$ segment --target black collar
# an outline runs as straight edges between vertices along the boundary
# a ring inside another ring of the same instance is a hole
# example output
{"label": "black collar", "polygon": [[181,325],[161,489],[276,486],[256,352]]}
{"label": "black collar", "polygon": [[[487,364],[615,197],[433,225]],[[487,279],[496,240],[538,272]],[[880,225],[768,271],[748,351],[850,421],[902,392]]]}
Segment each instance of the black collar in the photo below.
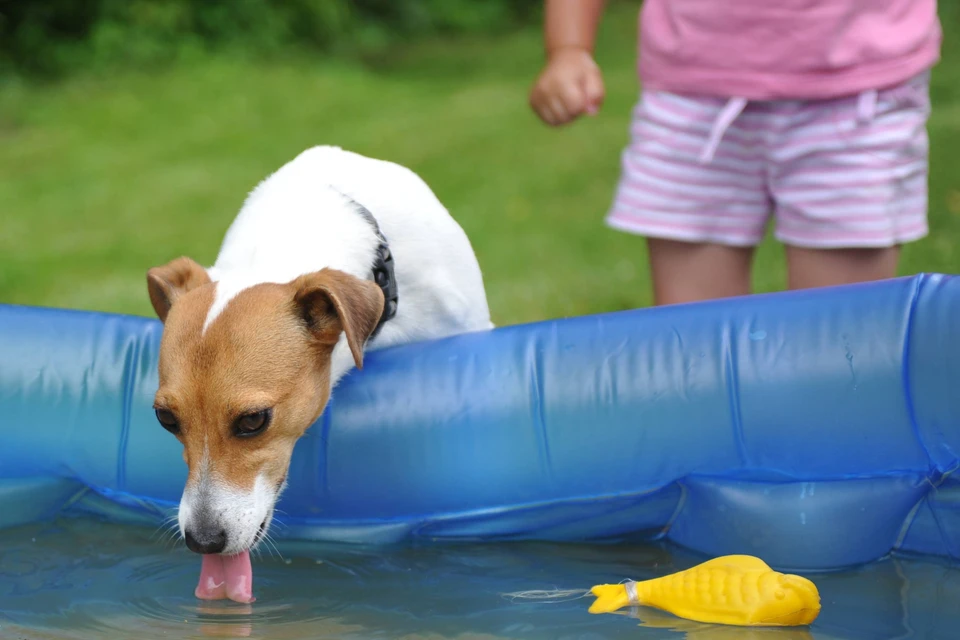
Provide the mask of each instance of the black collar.
{"label": "black collar", "polygon": [[388,243],[372,213],[362,205],[349,198],[355,205],[359,214],[367,220],[373,228],[379,241],[372,269],[373,281],[381,288],[384,298],[384,307],[380,320],[368,340],[372,340],[380,331],[385,323],[396,316],[398,305],[398,288],[395,274],[393,256]]}

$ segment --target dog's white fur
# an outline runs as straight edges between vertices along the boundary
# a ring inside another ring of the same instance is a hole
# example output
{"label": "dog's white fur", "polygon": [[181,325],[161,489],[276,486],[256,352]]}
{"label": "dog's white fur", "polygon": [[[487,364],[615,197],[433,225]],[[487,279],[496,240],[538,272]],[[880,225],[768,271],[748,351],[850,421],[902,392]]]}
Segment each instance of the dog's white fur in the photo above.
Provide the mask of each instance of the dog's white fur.
{"label": "dog's white fur", "polygon": [[[368,345],[369,350],[492,327],[480,268],[466,234],[424,182],[413,171],[391,162],[373,159],[335,147],[325,146],[308,149],[270,176],[251,193],[226,234],[219,256],[208,272],[217,292],[203,327],[209,328],[240,291],[260,283],[283,283],[329,267],[369,280],[378,240],[372,227],[357,211],[352,199],[374,215],[393,252],[399,295],[397,314]],[[266,482],[257,481],[249,495],[239,496],[236,490],[205,473],[199,482],[187,488],[182,496],[179,519],[182,532],[188,529],[199,505],[204,512],[216,514],[227,531],[228,553],[248,548],[257,535],[258,524],[271,517],[278,492]],[[355,364],[343,335],[333,350],[330,378],[333,387]]]}
{"label": "dog's white fur", "polygon": [[[265,180],[250,195],[226,235],[218,258],[208,273],[217,284],[217,296],[206,322],[208,327],[236,293],[255,284],[267,282],[283,283],[328,266],[368,280],[378,242],[370,224],[357,213],[349,198],[367,208],[374,215],[393,252],[400,297],[397,314],[368,345],[369,350],[492,327],[480,268],[466,234],[422,179],[410,170],[392,162],[374,159],[331,146],[309,148]],[[333,385],[354,365],[343,336],[335,349],[331,377]]]}

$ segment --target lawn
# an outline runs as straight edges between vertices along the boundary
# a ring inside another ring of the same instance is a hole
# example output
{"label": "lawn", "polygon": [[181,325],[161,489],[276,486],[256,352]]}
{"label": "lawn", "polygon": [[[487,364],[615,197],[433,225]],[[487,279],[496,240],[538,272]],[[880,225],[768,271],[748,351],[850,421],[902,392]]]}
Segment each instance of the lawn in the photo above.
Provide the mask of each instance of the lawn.
{"label": "lawn", "polygon": [[[534,26],[508,36],[420,42],[363,62],[299,57],[272,61],[212,58],[163,70],[76,77],[48,86],[4,82],[0,95],[0,302],[77,308],[151,315],[143,278],[147,268],[183,254],[211,264],[224,232],[248,191],[267,174],[308,146],[327,143],[405,164],[421,174],[471,236],[483,269],[495,321],[501,324],[646,306],[652,301],[643,239],[607,230],[602,221],[617,178],[620,153],[637,90],[635,75],[635,7],[616,7],[603,23],[598,56],[607,81],[608,99],[601,115],[564,130],[549,130],[534,119],[526,104],[527,90],[541,63],[540,34]],[[905,249],[901,272],[956,271],[960,264],[960,119],[960,13],[952,4],[943,17],[946,34],[944,59],[934,74],[934,114],[931,121],[931,236]],[[768,241],[757,254],[755,289],[769,292],[785,286],[782,249]]]}

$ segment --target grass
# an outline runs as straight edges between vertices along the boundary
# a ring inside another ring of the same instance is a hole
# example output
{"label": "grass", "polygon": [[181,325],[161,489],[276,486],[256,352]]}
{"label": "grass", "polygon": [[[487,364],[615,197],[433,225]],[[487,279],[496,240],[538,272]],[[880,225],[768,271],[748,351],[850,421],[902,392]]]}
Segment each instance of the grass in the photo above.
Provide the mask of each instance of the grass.
{"label": "grass", "polygon": [[[643,239],[609,230],[602,223],[615,186],[631,108],[637,96],[635,69],[635,7],[615,7],[603,24],[598,55],[609,91],[602,115],[557,132],[539,124],[526,106],[526,94],[541,63],[540,33],[535,27],[499,38],[443,40],[414,44],[365,64],[303,58],[260,62],[212,58],[154,73],[144,71],[79,77],[47,87],[6,82],[0,93],[0,302],[76,308],[151,315],[143,278],[146,268],[183,254],[211,264],[225,230],[252,186],[307,146],[327,142],[410,166],[424,177],[470,235],[482,265],[495,321],[501,324],[646,306],[652,301]],[[905,248],[900,272],[957,270],[960,232],[960,59],[958,10],[943,18],[946,35],[944,58],[934,75],[934,107],[931,122],[930,237]],[[778,290],[786,284],[782,249],[768,240],[758,251],[754,281],[757,291]]]}

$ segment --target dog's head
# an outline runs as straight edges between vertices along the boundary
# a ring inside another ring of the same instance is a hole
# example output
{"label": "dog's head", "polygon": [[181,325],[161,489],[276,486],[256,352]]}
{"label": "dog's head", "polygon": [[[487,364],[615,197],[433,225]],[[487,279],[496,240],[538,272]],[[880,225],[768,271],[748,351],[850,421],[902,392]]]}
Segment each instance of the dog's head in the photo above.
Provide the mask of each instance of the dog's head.
{"label": "dog's head", "polygon": [[159,356],[159,387],[154,401],[158,421],[182,443],[189,472],[179,511],[180,528],[188,547],[199,553],[237,553],[255,547],[269,527],[278,496],[284,488],[294,444],[323,411],[330,394],[331,355],[342,334],[358,367],[362,367],[363,346],[378,323],[383,307],[383,292],[373,283],[329,268],[280,284],[258,284],[227,294],[228,282],[212,282],[206,270],[189,258],[181,258],[147,272],[148,291],[153,306],[164,327]]}

